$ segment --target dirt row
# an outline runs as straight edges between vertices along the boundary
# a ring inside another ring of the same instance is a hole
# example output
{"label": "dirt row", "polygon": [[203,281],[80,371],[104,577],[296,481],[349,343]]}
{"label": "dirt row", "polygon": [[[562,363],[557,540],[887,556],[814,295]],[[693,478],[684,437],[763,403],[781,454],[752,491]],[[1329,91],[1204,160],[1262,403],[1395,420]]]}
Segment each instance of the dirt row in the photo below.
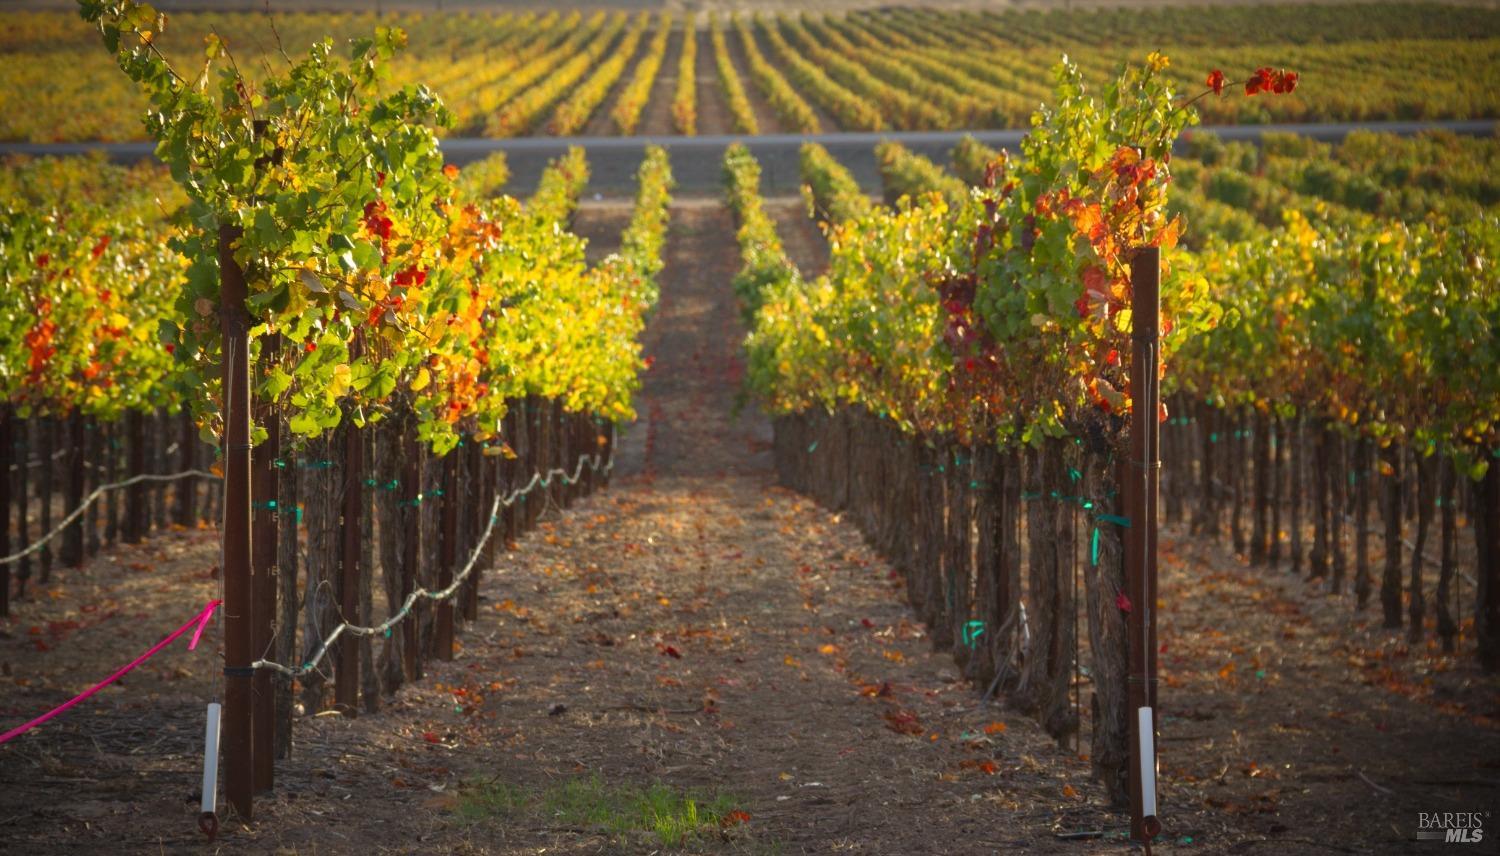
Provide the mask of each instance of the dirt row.
{"label": "dirt row", "polygon": [[[773,484],[768,421],[736,400],[744,370],[740,323],[729,282],[738,265],[729,215],[714,199],[674,204],[660,301],[645,336],[650,367],[608,491],[547,519],[485,576],[479,621],[464,630],[461,651],[367,717],[300,716],[291,759],[278,764],[276,792],[260,799],[254,823],[229,822],[212,848],[194,828],[204,705],[217,695],[218,627],[194,653],[180,644],[54,724],[0,748],[0,836],[6,853],[106,852],[383,853],[853,852],[866,853],[1124,853],[1124,817],[1101,806],[1101,791],[1088,779],[1088,740],[1059,747],[1029,718],[980,697],[910,615],[898,573],[870,550],[847,520]],[[1169,529],[1162,536],[1162,853],[1411,853],[1417,811],[1490,811],[1500,762],[1500,692],[1467,660],[1408,645],[1287,573],[1248,567],[1221,548]],[[0,638],[0,725],[8,726],[67,698],[190,617],[218,589],[214,533],[190,530],[112,552],[19,605]],[[656,832],[612,828],[610,819],[579,819],[577,803],[600,803],[600,785],[667,789],[724,813],[677,848]],[[795,198],[769,202],[793,259],[814,272],[827,254]],[[577,218],[595,259],[612,250],[629,206],[588,202]]]}

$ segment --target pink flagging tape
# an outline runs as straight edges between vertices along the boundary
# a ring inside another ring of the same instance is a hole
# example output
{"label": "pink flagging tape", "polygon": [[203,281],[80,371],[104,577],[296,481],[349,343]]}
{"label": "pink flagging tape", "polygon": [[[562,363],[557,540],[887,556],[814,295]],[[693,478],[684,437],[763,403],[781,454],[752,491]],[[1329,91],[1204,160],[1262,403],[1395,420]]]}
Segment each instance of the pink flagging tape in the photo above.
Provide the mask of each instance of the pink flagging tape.
{"label": "pink flagging tape", "polygon": [[196,628],[189,645],[189,650],[195,649],[209,620],[223,601],[216,599],[209,601],[198,614],[138,657],[86,691],[48,712],[20,726],[0,734],[0,745],[58,716],[94,695],[107,686],[116,681],[155,655],[190,629]]}

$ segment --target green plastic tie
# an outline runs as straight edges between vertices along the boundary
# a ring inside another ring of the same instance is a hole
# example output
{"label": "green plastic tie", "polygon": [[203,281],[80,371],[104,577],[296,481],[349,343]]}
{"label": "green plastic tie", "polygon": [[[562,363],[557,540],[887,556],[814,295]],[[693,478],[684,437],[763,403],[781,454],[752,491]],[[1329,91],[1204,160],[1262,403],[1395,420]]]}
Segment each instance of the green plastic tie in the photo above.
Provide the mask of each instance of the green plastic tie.
{"label": "green plastic tie", "polygon": [[963,626],[961,632],[961,638],[964,645],[972,650],[976,647],[977,639],[985,632],[985,622],[978,620],[969,620]]}
{"label": "green plastic tie", "polygon": [[252,503],[252,508],[266,510],[275,510],[277,507],[277,503],[274,499],[269,501],[259,502]]}
{"label": "green plastic tie", "polygon": [[1128,528],[1132,526],[1129,518],[1118,515],[1110,514],[1100,514],[1096,516],[1098,520]]}
{"label": "green plastic tie", "polygon": [[809,446],[807,451],[810,454],[815,451],[818,445],[818,441],[814,440]]}
{"label": "green plastic tie", "polygon": [[1097,567],[1099,563],[1100,535],[1100,529],[1096,524],[1093,528],[1091,539],[1091,565]]}

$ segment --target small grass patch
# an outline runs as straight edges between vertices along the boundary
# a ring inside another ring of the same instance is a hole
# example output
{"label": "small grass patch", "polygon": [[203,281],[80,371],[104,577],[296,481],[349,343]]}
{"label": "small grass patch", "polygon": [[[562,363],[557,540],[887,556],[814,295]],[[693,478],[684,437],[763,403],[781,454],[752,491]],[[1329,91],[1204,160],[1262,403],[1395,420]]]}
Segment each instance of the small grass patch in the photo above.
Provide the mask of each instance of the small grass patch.
{"label": "small grass patch", "polygon": [[609,784],[597,775],[561,781],[536,790],[508,783],[487,782],[473,784],[462,789],[457,812],[460,817],[474,821],[497,817],[513,820],[521,816],[537,818],[548,824],[596,829],[612,836],[626,836],[638,833],[653,835],[662,846],[678,848],[705,834],[715,833],[749,819],[748,815],[736,809],[734,800],[726,795],[681,790],[658,782],[645,787],[631,783]]}

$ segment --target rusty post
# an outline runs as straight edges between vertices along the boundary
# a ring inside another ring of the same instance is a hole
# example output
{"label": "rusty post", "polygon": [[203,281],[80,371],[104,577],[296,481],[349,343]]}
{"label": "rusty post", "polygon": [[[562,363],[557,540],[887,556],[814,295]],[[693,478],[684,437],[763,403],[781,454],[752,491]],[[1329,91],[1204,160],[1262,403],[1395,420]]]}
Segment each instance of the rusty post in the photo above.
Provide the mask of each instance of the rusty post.
{"label": "rusty post", "polygon": [[[486,444],[474,443],[471,457],[475,471],[471,475],[473,489],[477,489],[477,501],[471,503],[474,520],[472,538],[476,545],[492,521],[488,516],[494,500],[496,465],[490,456],[485,455]],[[463,615],[466,622],[475,622],[478,618],[479,590],[484,570],[493,565],[495,539],[493,533],[480,549],[480,559],[464,586]]]}
{"label": "rusty post", "polygon": [[[145,537],[149,519],[147,512],[147,488],[143,481],[126,488],[126,500],[124,506],[124,529],[121,540],[128,544],[140,543]],[[146,472],[144,417],[139,409],[130,409],[125,416],[127,438],[126,465],[126,475],[131,478]]]}
{"label": "rusty post", "polygon": [[[438,585],[439,589],[445,589],[452,583],[456,560],[457,514],[457,462],[458,450],[451,450],[442,458],[442,479],[440,513],[440,549]],[[436,622],[434,634],[434,655],[441,660],[452,660],[454,653],[454,605],[451,597],[436,604]]]}
{"label": "rusty post", "polygon": [[[221,282],[221,328],[223,340],[224,449],[223,604],[225,635],[225,695],[222,733],[225,756],[225,791],[227,803],[243,821],[252,819],[252,795],[254,787],[252,715],[253,614],[251,560],[251,426],[248,351],[249,318],[245,303],[247,287],[243,271],[234,257],[233,246],[242,233],[238,227],[220,226],[218,241]],[[128,511],[134,521],[144,520],[144,497]],[[136,468],[137,443],[131,450],[133,472]]]}
{"label": "rusty post", "polygon": [[[184,470],[194,469],[197,465],[196,457],[199,440],[197,428],[190,408],[184,407],[178,416],[179,438],[179,469]],[[196,512],[197,480],[192,478],[184,478],[177,482],[174,512],[174,520],[179,526],[192,527],[196,522]]]}
{"label": "rusty post", "polygon": [[1155,760],[1156,684],[1156,638],[1157,518],[1159,466],[1159,377],[1160,253],[1156,246],[1138,249],[1131,266],[1133,321],[1130,378],[1133,406],[1125,493],[1130,524],[1125,533],[1125,565],[1127,594],[1132,605],[1127,624],[1129,668],[1127,690],[1130,749],[1131,838],[1146,843],[1160,832],[1156,803]]}
{"label": "rusty post", "polygon": [[[339,596],[342,621],[358,623],[359,618],[362,544],[361,518],[364,493],[363,433],[346,415],[341,522],[341,551]],[[338,641],[337,664],[335,675],[335,708],[351,718],[357,715],[360,683],[360,638],[345,633]],[[357,342],[350,349],[350,360],[357,359],[358,353]]]}
{"label": "rusty post", "polygon": [[[400,479],[400,518],[403,536],[402,544],[400,593],[403,604],[416,588],[422,535],[421,510],[422,456],[415,429],[415,417],[408,414],[403,417],[401,442],[403,463]],[[414,681],[422,677],[421,654],[419,646],[420,634],[419,605],[414,605],[412,613],[401,625],[403,670],[406,681]]]}
{"label": "rusty post", "polygon": [[[277,560],[279,548],[279,509],[277,503],[280,491],[277,464],[279,453],[279,418],[274,405],[263,405],[256,414],[268,432],[258,453],[252,455],[251,489],[252,497],[252,523],[251,544],[253,592],[253,649],[257,657],[269,657],[273,641],[273,620],[277,610]],[[274,686],[271,672],[262,669],[252,678],[255,787],[257,793],[270,792],[274,782],[275,710]],[[263,341],[260,357],[261,366],[268,366],[275,362],[279,336],[268,336]],[[180,503],[179,510],[191,504]]]}

